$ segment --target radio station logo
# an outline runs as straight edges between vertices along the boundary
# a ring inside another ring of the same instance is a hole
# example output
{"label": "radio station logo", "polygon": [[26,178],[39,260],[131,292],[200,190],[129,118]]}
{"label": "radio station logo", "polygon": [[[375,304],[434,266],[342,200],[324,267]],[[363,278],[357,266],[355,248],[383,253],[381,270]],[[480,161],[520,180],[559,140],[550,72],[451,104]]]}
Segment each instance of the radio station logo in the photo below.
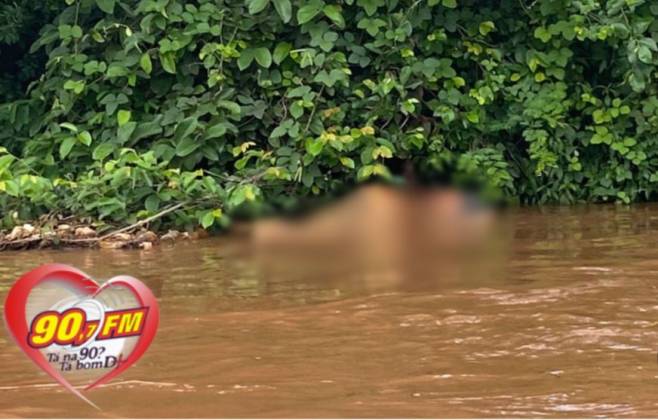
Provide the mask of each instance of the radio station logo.
{"label": "radio station logo", "polygon": [[80,270],[61,264],[47,264],[27,273],[17,280],[7,295],[4,314],[6,326],[17,344],[33,362],[68,390],[93,405],[78,389],[88,390],[108,381],[121,373],[142,357],[155,336],[159,321],[158,303],[149,288],[136,278],[124,275],[115,277],[100,285]]}

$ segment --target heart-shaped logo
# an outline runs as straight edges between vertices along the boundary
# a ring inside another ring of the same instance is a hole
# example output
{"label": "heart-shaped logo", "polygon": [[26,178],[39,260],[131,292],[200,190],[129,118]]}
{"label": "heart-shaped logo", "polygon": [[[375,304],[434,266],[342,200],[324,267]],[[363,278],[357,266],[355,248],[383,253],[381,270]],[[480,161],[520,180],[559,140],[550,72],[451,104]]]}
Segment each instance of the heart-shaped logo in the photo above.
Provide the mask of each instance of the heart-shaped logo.
{"label": "heart-shaped logo", "polygon": [[5,321],[8,329],[19,347],[42,369],[75,395],[91,403],[74,386],[74,382],[83,382],[88,390],[117,376],[138,360],[144,353],[154,338],[159,322],[159,312],[156,299],[148,287],[135,278],[128,276],[116,276],[101,286],[80,270],[61,264],[47,264],[26,273],[10,289],[5,302]]}

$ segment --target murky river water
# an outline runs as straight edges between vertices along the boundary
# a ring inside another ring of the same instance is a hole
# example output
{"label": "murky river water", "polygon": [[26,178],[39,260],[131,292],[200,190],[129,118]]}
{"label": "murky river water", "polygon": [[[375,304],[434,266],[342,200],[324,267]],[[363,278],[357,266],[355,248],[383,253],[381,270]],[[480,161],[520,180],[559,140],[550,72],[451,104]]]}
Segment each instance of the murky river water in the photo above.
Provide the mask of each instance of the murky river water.
{"label": "murky river water", "polygon": [[240,240],[224,237],[160,247],[147,251],[79,250],[0,253],[0,299],[18,275],[47,261],[71,264],[102,280],[117,274],[132,274],[147,283],[159,298],[162,316],[159,333],[143,359],[111,383],[86,393],[103,411],[97,411],[55,385],[18,351],[3,328],[0,338],[0,416],[23,417],[178,417],[334,417],[613,416],[658,416],[658,362],[658,206],[525,209],[512,212],[507,239],[497,249],[500,268],[475,271],[461,280],[424,279],[411,286],[403,281],[377,281],[377,273],[329,278],[310,275],[267,275],[240,250]]}

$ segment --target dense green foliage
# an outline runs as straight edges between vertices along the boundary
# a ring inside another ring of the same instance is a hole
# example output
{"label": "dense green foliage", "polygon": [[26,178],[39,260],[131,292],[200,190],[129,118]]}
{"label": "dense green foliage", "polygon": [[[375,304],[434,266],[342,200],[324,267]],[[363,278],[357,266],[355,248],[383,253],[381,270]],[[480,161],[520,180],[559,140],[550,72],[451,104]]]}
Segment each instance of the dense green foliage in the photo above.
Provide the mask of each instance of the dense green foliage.
{"label": "dense green foliage", "polygon": [[0,5],[0,103],[20,97],[23,93],[29,82],[37,78],[43,70],[46,59],[46,55],[42,52],[35,54],[28,54],[31,45],[39,36],[39,29],[50,22],[65,5],[61,0],[47,0],[43,1],[23,0],[13,0]]}
{"label": "dense green foliage", "polygon": [[399,177],[405,162],[412,162],[419,174],[457,181],[478,179],[525,203],[655,199],[658,188],[658,98],[656,94],[658,3],[642,0],[229,0],[66,0],[67,6],[52,25],[45,27],[33,50],[49,54],[45,72],[23,98],[6,104],[0,112],[0,204],[8,224],[54,210],[124,223],[152,215],[174,203],[187,202],[189,206],[169,216],[167,224],[209,226],[226,221],[225,214],[247,204],[285,205],[299,197],[325,194],[367,179]]}

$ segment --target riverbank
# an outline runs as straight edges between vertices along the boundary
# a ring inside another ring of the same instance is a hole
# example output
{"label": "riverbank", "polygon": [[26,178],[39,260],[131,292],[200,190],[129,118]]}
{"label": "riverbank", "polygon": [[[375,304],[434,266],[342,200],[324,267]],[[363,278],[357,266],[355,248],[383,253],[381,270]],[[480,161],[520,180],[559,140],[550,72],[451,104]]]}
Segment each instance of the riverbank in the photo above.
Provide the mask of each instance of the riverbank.
{"label": "riverbank", "polygon": [[170,230],[166,232],[158,233],[148,229],[141,225],[134,225],[121,229],[105,232],[97,230],[94,226],[85,223],[64,222],[55,224],[51,223],[42,225],[25,224],[15,227],[10,231],[0,231],[0,251],[72,247],[101,248],[111,249],[132,248],[150,249],[161,243],[173,243],[179,241],[194,240],[209,235],[206,231],[201,229],[191,232],[183,232],[176,230]]}

